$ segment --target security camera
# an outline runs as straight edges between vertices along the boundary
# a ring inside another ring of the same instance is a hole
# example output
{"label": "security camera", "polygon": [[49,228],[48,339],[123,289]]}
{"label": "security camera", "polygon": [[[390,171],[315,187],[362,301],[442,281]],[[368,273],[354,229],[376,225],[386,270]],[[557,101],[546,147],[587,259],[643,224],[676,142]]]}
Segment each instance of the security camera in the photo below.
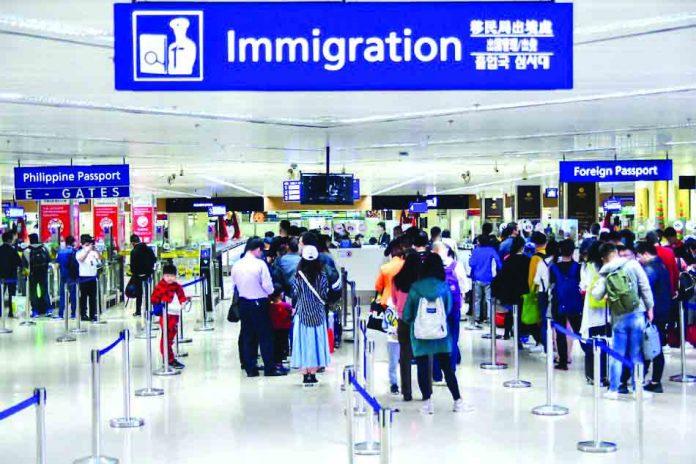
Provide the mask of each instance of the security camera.
{"label": "security camera", "polygon": [[471,180],[471,175],[470,171],[466,171],[466,172],[461,174],[461,177],[464,182],[468,184]]}
{"label": "security camera", "polygon": [[494,167],[494,171],[497,175],[500,171],[498,167],[497,162],[496,160]]}

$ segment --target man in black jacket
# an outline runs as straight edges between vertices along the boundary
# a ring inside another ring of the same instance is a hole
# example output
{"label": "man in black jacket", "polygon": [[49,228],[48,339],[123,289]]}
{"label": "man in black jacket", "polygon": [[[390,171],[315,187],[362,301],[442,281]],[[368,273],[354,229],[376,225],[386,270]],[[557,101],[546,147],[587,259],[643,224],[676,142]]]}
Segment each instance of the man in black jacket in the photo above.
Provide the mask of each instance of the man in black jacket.
{"label": "man in black jacket", "polygon": [[138,235],[134,234],[129,238],[133,247],[130,254],[130,267],[133,278],[139,279],[141,284],[141,288],[136,299],[136,311],[134,315],[136,317],[141,315],[143,296],[142,283],[153,275],[154,271],[154,267],[157,259],[152,249],[141,241]]}
{"label": "man in black jacket", "polygon": [[[8,296],[8,302],[7,306],[9,313],[9,317],[13,317],[12,300],[16,290],[16,282],[18,275],[18,270],[22,265],[22,261],[16,250],[12,245],[14,238],[14,232],[7,231],[2,234],[2,244],[0,247],[0,280],[12,280],[13,282],[6,284],[3,290]],[[3,292],[2,296],[3,300],[5,296]]]}

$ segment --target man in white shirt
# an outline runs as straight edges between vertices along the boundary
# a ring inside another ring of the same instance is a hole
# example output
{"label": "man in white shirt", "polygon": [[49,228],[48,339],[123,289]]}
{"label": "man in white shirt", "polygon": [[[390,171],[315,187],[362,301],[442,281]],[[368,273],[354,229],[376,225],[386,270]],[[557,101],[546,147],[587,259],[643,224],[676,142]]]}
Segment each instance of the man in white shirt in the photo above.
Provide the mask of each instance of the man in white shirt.
{"label": "man in white shirt", "polygon": [[275,369],[273,359],[273,333],[268,306],[268,296],[273,293],[274,287],[268,266],[263,259],[264,241],[258,238],[252,238],[247,244],[244,256],[234,264],[232,271],[232,280],[239,295],[239,305],[241,324],[240,342],[241,358],[248,377],[259,377],[258,367],[256,361],[259,345],[263,359],[265,376],[278,376],[287,375],[287,371]]}
{"label": "man in white shirt", "polygon": [[[82,247],[76,254],[79,268],[80,310],[82,320],[86,320],[97,321],[97,284],[95,279],[98,275],[98,267],[101,262],[101,258],[99,254],[95,249],[94,241],[91,236],[86,235],[82,237]],[[89,300],[89,314],[87,311],[87,304]]]}

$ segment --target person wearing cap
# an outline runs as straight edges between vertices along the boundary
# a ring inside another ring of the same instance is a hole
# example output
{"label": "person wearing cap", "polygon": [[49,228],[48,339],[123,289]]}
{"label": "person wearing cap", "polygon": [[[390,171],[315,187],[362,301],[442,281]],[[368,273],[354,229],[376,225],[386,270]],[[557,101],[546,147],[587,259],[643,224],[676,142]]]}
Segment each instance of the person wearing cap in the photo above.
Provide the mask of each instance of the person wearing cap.
{"label": "person wearing cap", "polygon": [[[90,235],[81,235],[82,248],[76,254],[76,258],[78,262],[79,274],[80,312],[82,320],[97,321],[97,287],[96,278],[98,274],[98,267],[101,262],[101,258],[99,254],[95,249],[94,240]],[[89,314],[88,311],[88,302],[89,304]]]}
{"label": "person wearing cap", "polygon": [[323,266],[319,258],[319,251],[315,245],[304,245],[301,254],[301,258],[293,285],[295,323],[292,336],[293,344],[291,367],[299,369],[303,376],[303,385],[311,386],[317,383],[316,372],[329,365],[330,353],[325,307],[329,292],[329,282]]}
{"label": "person wearing cap", "polygon": [[273,360],[273,332],[270,318],[268,297],[275,291],[268,266],[263,259],[265,244],[261,238],[252,238],[247,244],[246,251],[243,257],[234,264],[232,271],[232,281],[238,293],[241,324],[241,357],[248,377],[259,377],[259,370],[257,364],[257,346],[260,346],[264,367],[265,376],[276,376],[287,375],[287,372],[276,369]]}

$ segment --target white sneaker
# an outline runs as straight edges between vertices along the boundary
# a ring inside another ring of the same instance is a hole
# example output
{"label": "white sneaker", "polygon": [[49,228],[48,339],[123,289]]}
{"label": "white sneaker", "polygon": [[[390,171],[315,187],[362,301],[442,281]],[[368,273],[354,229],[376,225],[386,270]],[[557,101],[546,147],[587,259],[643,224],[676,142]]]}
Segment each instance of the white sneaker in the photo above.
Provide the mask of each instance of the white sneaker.
{"label": "white sneaker", "polygon": [[440,380],[442,381],[434,381],[432,382],[433,386],[442,387],[446,387],[447,385],[446,381],[444,380]]}
{"label": "white sneaker", "polygon": [[544,351],[544,347],[541,345],[537,345],[532,347],[527,350],[531,353],[543,353]]}
{"label": "white sneaker", "polygon": [[457,413],[458,412],[472,412],[474,411],[474,407],[468,403],[464,403],[462,399],[460,398],[454,402],[453,408],[453,412]]}
{"label": "white sneaker", "polygon": [[662,347],[662,350],[663,354],[671,354],[672,350],[672,349],[669,345],[665,345],[667,346]]}
{"label": "white sneaker", "polygon": [[608,392],[604,393],[603,398],[609,400],[619,400],[620,398],[618,391],[606,391]]}
{"label": "white sneaker", "polygon": [[421,413],[425,415],[433,415],[434,413],[434,407],[432,401],[432,399],[427,399],[429,400],[425,400],[423,405],[421,408]]}
{"label": "white sneaker", "polygon": [[[643,394],[643,399],[644,401],[650,399],[652,399],[654,395],[652,392],[646,391],[644,389]],[[633,399],[635,400],[637,399],[637,395],[635,391],[632,394]]]}

